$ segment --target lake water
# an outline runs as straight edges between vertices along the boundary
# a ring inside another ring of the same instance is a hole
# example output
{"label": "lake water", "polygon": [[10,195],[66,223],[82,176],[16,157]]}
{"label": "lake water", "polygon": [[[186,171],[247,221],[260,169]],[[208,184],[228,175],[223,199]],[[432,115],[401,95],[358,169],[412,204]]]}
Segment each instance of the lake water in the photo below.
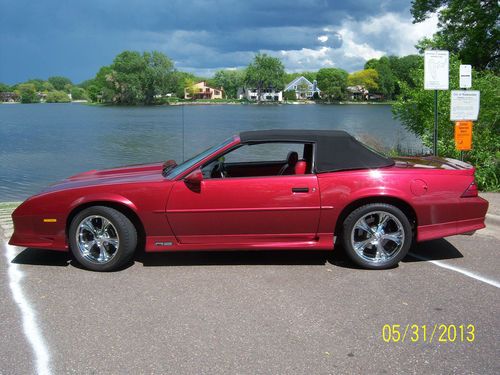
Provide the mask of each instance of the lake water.
{"label": "lake water", "polygon": [[186,158],[242,130],[256,130],[276,128],[333,129],[345,130],[356,136],[388,148],[395,148],[398,144],[404,149],[422,151],[421,141],[403,128],[400,123],[392,118],[391,107],[383,105],[244,105],[125,107],[112,107],[90,106],[74,103],[70,104],[28,104],[0,105],[0,201],[22,200],[39,191],[47,185],[71,175],[87,170],[172,159],[179,161],[183,159],[183,142]]}

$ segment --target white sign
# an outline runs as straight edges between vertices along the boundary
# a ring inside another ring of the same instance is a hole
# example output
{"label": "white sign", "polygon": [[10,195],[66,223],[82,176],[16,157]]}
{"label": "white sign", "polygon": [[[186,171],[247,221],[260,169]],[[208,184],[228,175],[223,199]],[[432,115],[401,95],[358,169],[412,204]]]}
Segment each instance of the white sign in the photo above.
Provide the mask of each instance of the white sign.
{"label": "white sign", "polygon": [[471,88],[472,86],[472,69],[471,65],[460,65],[460,72],[459,87],[462,88]]}
{"label": "white sign", "polygon": [[474,121],[478,118],[480,99],[480,92],[471,90],[470,91],[456,90],[451,90],[451,101],[450,120],[453,121],[470,120]]}
{"label": "white sign", "polygon": [[424,53],[424,90],[448,90],[449,86],[449,52],[440,50],[426,50]]}

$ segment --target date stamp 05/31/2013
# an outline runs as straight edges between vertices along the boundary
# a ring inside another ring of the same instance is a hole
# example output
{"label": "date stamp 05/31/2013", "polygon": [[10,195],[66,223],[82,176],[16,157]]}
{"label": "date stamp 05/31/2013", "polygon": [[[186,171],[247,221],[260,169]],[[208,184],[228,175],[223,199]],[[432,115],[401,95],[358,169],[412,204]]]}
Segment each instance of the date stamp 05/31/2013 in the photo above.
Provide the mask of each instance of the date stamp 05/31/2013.
{"label": "date stamp 05/31/2013", "polygon": [[385,324],[382,328],[382,340],[385,342],[402,343],[406,342],[417,343],[455,343],[453,342],[471,343],[475,341],[476,337],[475,326],[472,324],[441,324],[437,323],[432,325],[420,324]]}

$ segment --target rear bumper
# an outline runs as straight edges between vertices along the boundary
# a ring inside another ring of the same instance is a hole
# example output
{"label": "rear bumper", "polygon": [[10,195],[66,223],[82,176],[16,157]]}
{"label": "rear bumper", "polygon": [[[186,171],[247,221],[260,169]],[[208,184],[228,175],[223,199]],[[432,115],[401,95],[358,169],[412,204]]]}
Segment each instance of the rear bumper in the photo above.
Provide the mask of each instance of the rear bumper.
{"label": "rear bumper", "polygon": [[[472,198],[461,198],[459,204],[458,211],[460,216],[460,220],[453,221],[429,225],[417,226],[417,241],[423,241],[436,239],[461,234],[470,234],[475,231],[486,227],[485,222],[485,218],[488,208],[489,202],[480,197],[476,197]],[[469,216],[468,218],[464,218],[464,216]]]}

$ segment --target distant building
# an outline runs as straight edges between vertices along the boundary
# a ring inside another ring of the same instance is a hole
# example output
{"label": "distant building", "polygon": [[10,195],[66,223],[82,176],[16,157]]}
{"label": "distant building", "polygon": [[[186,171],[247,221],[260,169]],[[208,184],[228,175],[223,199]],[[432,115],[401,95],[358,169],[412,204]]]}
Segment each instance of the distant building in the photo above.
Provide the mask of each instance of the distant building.
{"label": "distant building", "polygon": [[19,101],[20,99],[19,95],[18,95],[14,92],[0,92],[0,102],[11,103],[13,103]]}
{"label": "distant building", "polygon": [[39,101],[43,103],[46,102],[47,96],[47,94],[43,92],[37,92],[36,94]]}
{"label": "distant building", "polygon": [[[262,89],[260,95],[260,101],[265,102],[280,102],[283,100],[282,91],[278,91],[271,88],[266,89]],[[251,101],[258,101],[259,99],[258,94],[258,90],[255,88],[246,88],[242,87],[238,89],[237,96],[238,99],[245,99]]]}
{"label": "distant building", "polygon": [[223,92],[224,92],[223,88],[218,89],[214,88],[208,86],[205,81],[202,81],[197,83],[191,87],[186,87],[184,90],[184,99],[223,99]]}
{"label": "distant building", "polygon": [[312,84],[308,79],[307,80],[304,76],[300,76],[295,79],[287,84],[284,91],[295,91],[297,99],[309,99],[313,98],[316,92],[319,98],[321,91],[317,85],[317,81],[315,79]]}
{"label": "distant building", "polygon": [[349,86],[347,87],[347,91],[349,95],[349,99],[354,100],[367,100],[368,98],[369,92],[365,87],[361,85],[356,85],[358,86]]}

